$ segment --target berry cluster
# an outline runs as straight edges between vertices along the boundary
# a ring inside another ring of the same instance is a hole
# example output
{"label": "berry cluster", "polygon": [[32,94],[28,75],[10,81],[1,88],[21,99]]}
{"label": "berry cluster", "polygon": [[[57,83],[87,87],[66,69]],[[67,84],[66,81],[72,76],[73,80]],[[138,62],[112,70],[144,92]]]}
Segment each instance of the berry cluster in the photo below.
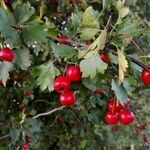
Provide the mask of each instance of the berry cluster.
{"label": "berry cluster", "polygon": [[59,103],[62,105],[69,106],[71,106],[75,104],[76,100],[76,98],[73,92],[70,90],[71,82],[76,82],[80,80],[81,78],[81,73],[80,68],[76,65],[72,66],[67,67],[67,68],[65,76],[58,76],[55,80],[53,84],[54,88],[55,91],[59,93],[60,93]]}
{"label": "berry cluster", "polygon": [[118,123],[119,120],[123,125],[127,125],[133,122],[135,117],[134,116],[133,112],[131,110],[127,109],[126,108],[130,102],[130,99],[128,99],[126,103],[125,102],[124,106],[122,105],[118,102],[116,101],[118,100],[112,100],[108,102],[107,109],[108,107],[108,112],[106,114],[105,118],[106,122],[110,125],[114,125]]}
{"label": "berry cluster", "polygon": [[14,60],[14,51],[11,49],[7,47],[5,47],[1,49],[0,52],[0,60],[5,61],[9,61],[10,62]]}

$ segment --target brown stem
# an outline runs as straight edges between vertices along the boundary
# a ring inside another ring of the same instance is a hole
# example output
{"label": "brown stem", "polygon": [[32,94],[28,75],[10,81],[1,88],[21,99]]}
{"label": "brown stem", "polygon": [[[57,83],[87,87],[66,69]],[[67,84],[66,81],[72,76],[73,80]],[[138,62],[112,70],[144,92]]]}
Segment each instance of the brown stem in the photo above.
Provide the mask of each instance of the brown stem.
{"label": "brown stem", "polygon": [[[66,40],[65,39],[65,42],[71,44],[73,44],[78,47],[87,47],[87,45],[76,41],[74,41],[70,39]],[[49,37],[60,42],[64,42],[64,41],[64,40],[60,39],[57,37],[53,35],[49,35]]]}

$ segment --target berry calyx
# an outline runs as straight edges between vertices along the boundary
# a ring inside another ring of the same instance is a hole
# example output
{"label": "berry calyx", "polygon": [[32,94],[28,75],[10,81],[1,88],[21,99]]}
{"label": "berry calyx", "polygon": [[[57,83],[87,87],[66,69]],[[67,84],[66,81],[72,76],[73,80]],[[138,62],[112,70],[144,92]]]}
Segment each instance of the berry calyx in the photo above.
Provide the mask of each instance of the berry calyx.
{"label": "berry calyx", "polygon": [[81,78],[81,72],[79,66],[75,65],[73,66],[69,66],[66,71],[66,77],[71,81],[79,81]]}
{"label": "berry calyx", "polygon": [[150,71],[148,71],[144,69],[143,68],[141,75],[142,82],[146,85],[150,85]]}
{"label": "berry calyx", "polygon": [[76,98],[73,92],[71,91],[67,91],[62,93],[61,94],[59,100],[59,102],[61,105],[70,106],[74,105],[76,100]]}
{"label": "berry calyx", "polygon": [[59,93],[64,92],[62,91],[66,91],[70,89],[70,82],[68,78],[64,76],[58,76],[55,80],[53,84],[54,88],[55,91]]}
{"label": "berry calyx", "polygon": [[101,58],[104,62],[108,63],[110,60],[108,56],[109,55],[104,54],[106,53],[100,52],[99,54]]}
{"label": "berry calyx", "polygon": [[132,111],[128,110],[130,109],[124,109],[126,110],[122,110],[119,114],[119,119],[123,125],[127,125],[133,122],[135,117]]}
{"label": "berry calyx", "polygon": [[0,54],[0,60],[6,61],[10,61],[10,62],[14,60],[14,51],[11,49],[7,47],[5,47],[1,49]]}
{"label": "berry calyx", "polygon": [[119,120],[118,117],[118,113],[107,112],[105,118],[106,122],[110,125],[114,125],[117,124],[118,120]]}
{"label": "berry calyx", "polygon": [[29,145],[27,143],[23,143],[25,144],[22,144],[22,150],[28,150],[29,149]]}
{"label": "berry calyx", "polygon": [[118,101],[118,105],[116,100],[110,100],[107,105],[108,111],[113,112],[119,112],[124,108]]}

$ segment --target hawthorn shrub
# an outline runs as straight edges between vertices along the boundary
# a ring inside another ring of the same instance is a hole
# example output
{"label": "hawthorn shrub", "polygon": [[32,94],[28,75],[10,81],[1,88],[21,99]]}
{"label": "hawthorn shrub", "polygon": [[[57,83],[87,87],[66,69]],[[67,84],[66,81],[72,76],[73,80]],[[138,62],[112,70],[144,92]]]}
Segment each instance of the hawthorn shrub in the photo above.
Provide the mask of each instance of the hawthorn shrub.
{"label": "hawthorn shrub", "polygon": [[28,0],[1,0],[0,5],[0,92],[0,149],[3,150],[26,150],[30,149],[37,150],[48,150],[52,149],[69,150],[83,149],[92,150],[112,150],[133,149],[147,150],[150,148],[149,127],[150,120],[149,115],[150,111],[149,106],[150,79],[149,52],[150,37],[149,16],[150,15],[149,8],[150,4],[149,0],[136,0],[132,1],[128,0]]}

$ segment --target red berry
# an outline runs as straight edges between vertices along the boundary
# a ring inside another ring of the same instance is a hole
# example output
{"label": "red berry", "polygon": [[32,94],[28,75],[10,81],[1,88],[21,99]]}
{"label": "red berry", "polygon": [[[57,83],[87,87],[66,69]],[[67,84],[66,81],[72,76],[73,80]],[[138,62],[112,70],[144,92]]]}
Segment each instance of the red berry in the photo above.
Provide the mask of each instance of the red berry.
{"label": "red berry", "polygon": [[108,56],[108,55],[105,54],[101,52],[99,53],[101,58],[104,62],[108,63],[110,60]]}
{"label": "red berry", "polygon": [[26,143],[31,143],[32,141],[32,139],[28,138],[27,140],[26,138]]}
{"label": "red berry", "polygon": [[79,67],[75,65],[73,66],[69,66],[66,71],[66,77],[71,81],[79,81],[81,78],[81,72]]}
{"label": "red berry", "polygon": [[10,62],[14,60],[14,51],[12,49],[5,47],[1,49],[0,54],[0,59],[6,61],[10,61]]}
{"label": "red berry", "polygon": [[94,93],[99,94],[104,94],[106,92],[104,90],[98,89],[94,91],[96,92]]}
{"label": "red berry", "polygon": [[143,68],[141,75],[142,80],[145,85],[150,85],[150,70],[148,71],[144,69]]}
{"label": "red berry", "polygon": [[107,112],[105,118],[106,122],[110,125],[114,125],[117,124],[118,120],[118,113]]}
{"label": "red berry", "polygon": [[123,110],[119,113],[119,118],[122,124],[127,125],[133,122],[135,117],[132,111],[131,111],[127,109]]}
{"label": "red berry", "polygon": [[91,45],[93,43],[89,40],[86,40],[85,43],[87,45]]}
{"label": "red berry", "polygon": [[[117,106],[117,101],[115,100],[110,100],[107,105],[108,110],[111,112],[119,112],[124,108],[119,102]],[[115,103],[115,104],[114,105],[114,103]]]}
{"label": "red berry", "polygon": [[58,44],[63,44],[69,39],[68,36],[64,35],[60,35],[59,37],[60,41],[59,40]]}
{"label": "red berry", "polygon": [[23,143],[25,144],[22,144],[22,149],[24,150],[28,150],[29,149],[29,145],[27,143]]}
{"label": "red berry", "polygon": [[25,103],[23,102],[22,101],[19,105],[20,110],[21,109],[24,109],[25,107]]}
{"label": "red berry", "polygon": [[31,90],[27,90],[25,93],[26,96],[30,96],[33,92]]}
{"label": "red berry", "polygon": [[62,106],[63,105],[70,106],[75,104],[76,98],[73,92],[71,91],[67,91],[65,92],[64,92],[60,95],[59,102]]}
{"label": "red berry", "polygon": [[53,84],[54,88],[55,91],[59,93],[60,93],[64,91],[66,91],[70,89],[70,82],[68,78],[63,76],[58,76],[55,80]]}

